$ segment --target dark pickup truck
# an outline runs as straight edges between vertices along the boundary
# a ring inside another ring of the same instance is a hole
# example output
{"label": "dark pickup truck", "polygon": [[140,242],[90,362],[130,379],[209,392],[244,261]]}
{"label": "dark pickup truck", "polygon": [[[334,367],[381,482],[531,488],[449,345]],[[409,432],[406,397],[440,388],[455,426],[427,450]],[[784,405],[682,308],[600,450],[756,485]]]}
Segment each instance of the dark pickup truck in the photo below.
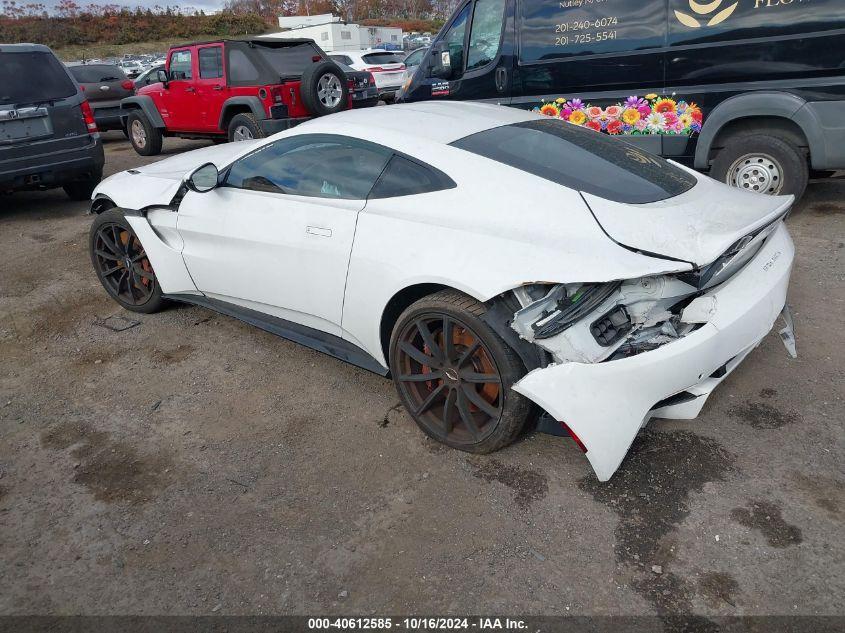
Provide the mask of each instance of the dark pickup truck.
{"label": "dark pickup truck", "polygon": [[34,44],[0,44],[0,193],[31,189],[62,187],[71,199],[87,199],[101,178],[104,161],[104,152],[92,110],[82,91],[64,66],[46,46]]}

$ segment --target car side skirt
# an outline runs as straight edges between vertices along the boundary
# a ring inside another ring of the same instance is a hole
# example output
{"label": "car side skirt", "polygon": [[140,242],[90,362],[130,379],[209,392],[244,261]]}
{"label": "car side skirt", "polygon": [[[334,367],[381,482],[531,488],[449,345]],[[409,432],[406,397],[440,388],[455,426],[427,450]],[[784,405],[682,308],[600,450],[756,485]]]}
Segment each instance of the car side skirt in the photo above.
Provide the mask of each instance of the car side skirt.
{"label": "car side skirt", "polygon": [[389,370],[381,365],[376,359],[359,347],[339,337],[283,319],[269,315],[237,305],[203,296],[182,294],[165,294],[163,298],[208,308],[222,314],[233,317],[270,333],[305,346],[382,376],[388,376]]}

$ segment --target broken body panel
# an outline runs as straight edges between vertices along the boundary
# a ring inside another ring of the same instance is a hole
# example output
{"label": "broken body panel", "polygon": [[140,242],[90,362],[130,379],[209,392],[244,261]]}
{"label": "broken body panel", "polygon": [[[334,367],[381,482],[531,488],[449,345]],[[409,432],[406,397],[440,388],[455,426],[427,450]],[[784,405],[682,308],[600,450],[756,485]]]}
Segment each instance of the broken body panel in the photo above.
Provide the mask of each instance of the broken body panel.
{"label": "broken body panel", "polygon": [[[553,339],[539,343],[553,352],[556,363],[531,372],[513,388],[532,400],[572,430],[586,447],[586,454],[600,481],[607,481],[618,468],[638,431],[653,416],[687,419],[697,416],[708,395],[769,332],[784,308],[794,253],[792,241],[784,225],[779,221],[773,233],[748,264],[724,283],[695,298],[680,314],[679,323],[690,328],[689,332],[653,349],[627,357],[602,362],[571,360],[560,356],[572,343],[563,344]],[[688,391],[676,404],[661,405],[671,397]],[[614,300],[624,301],[626,294],[620,293]],[[566,338],[566,331],[555,338]]]}

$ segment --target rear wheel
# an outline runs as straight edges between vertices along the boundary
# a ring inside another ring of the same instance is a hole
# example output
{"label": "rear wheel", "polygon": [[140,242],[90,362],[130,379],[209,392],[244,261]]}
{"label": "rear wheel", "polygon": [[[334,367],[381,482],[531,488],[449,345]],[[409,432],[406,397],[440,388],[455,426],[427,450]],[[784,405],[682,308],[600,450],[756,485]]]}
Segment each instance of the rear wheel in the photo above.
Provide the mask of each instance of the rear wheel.
{"label": "rear wheel", "polygon": [[799,199],[803,194],[809,181],[809,168],[807,159],[802,150],[793,144],[778,137],[763,135],[745,135],[731,139],[717,155],[712,168],[712,176],[725,183],[747,191],[772,195],[794,195]]}
{"label": "rear wheel", "polygon": [[91,227],[89,243],[92,264],[101,283],[112,298],[125,308],[134,312],[149,313],[159,311],[165,303],[153,269],[142,244],[123,215],[120,209],[113,208],[97,216]]}
{"label": "rear wheel", "polygon": [[144,114],[138,110],[129,114],[127,121],[127,127],[130,142],[135,150],[139,155],[148,156],[158,155],[162,150],[163,136],[161,130],[152,125]]}
{"label": "rear wheel", "polygon": [[393,331],[390,349],[390,367],[395,384],[406,410],[427,435],[453,448],[474,453],[490,453],[512,443],[524,429],[531,413],[531,402],[511,389],[524,375],[525,368],[514,351],[480,318],[486,311],[484,305],[456,291],[443,291],[417,301],[401,315]]}
{"label": "rear wheel", "polygon": [[266,136],[257,119],[254,115],[246,113],[243,113],[234,115],[228,127],[228,137],[229,141],[234,142],[263,138]]}
{"label": "rear wheel", "polygon": [[95,174],[90,179],[63,184],[63,189],[70,199],[78,201],[89,200],[94,190],[101,180],[102,176],[101,172]]}

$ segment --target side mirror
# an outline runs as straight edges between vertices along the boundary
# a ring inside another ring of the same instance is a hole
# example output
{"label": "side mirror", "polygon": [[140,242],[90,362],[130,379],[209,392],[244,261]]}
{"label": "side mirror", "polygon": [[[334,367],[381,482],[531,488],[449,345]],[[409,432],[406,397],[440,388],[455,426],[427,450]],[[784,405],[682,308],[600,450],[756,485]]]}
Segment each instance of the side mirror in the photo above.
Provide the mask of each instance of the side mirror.
{"label": "side mirror", "polygon": [[430,68],[432,77],[444,79],[450,79],[453,74],[450,51],[447,43],[441,42],[434,46],[430,54]]}
{"label": "side mirror", "polygon": [[196,169],[187,176],[184,181],[187,187],[192,191],[199,193],[205,193],[217,187],[219,183],[219,173],[217,167],[212,163],[206,163]]}
{"label": "side mirror", "polygon": [[157,78],[157,81],[163,83],[166,88],[169,83],[169,76],[166,70],[158,70],[156,74]]}

